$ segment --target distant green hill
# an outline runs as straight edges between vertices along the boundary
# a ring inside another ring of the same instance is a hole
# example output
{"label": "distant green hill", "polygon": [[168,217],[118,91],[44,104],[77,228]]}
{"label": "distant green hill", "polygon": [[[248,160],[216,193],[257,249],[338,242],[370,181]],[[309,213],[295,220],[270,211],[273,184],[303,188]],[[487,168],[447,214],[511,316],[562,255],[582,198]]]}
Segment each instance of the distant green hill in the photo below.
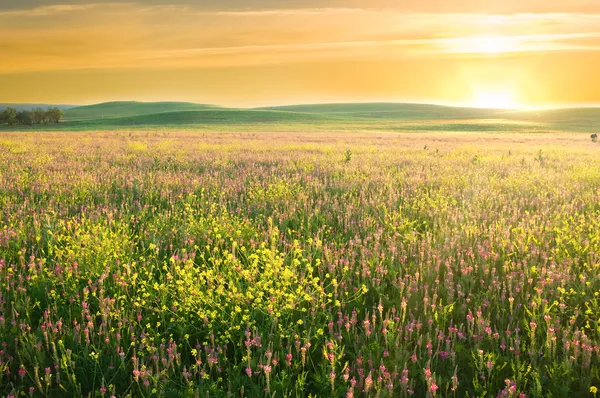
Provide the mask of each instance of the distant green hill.
{"label": "distant green hill", "polygon": [[326,118],[316,115],[290,112],[237,109],[223,108],[207,108],[204,110],[194,110],[170,112],[164,112],[151,114],[122,117],[73,121],[66,123],[72,126],[80,125],[94,127],[94,126],[113,127],[121,126],[125,127],[146,125],[147,126],[168,126],[222,124],[250,124],[324,121]]}
{"label": "distant green hill", "polygon": [[498,115],[505,111],[501,110],[445,106],[426,104],[394,103],[342,103],[340,104],[321,104],[299,105],[272,107],[257,108],[257,109],[312,113],[334,115],[355,118],[422,120],[441,119],[486,118],[502,118]]}
{"label": "distant green hill", "polygon": [[63,122],[57,125],[13,126],[1,125],[0,130],[76,131],[95,130],[142,129],[153,130],[170,129],[208,131],[336,131],[344,132],[361,131],[438,131],[489,132],[529,132],[564,131],[597,132],[600,128],[600,108],[584,108],[535,111],[517,111],[441,106],[437,105],[394,103],[367,103],[300,105],[246,109],[228,108],[183,102],[111,102],[65,109]]}
{"label": "distant green hill", "polygon": [[519,111],[505,112],[500,114],[501,117],[513,120],[541,123],[549,125],[561,130],[580,130],[594,132],[600,132],[600,108],[591,107],[587,108],[572,108],[554,109],[534,111]]}
{"label": "distant green hill", "polygon": [[72,108],[65,111],[63,119],[66,121],[75,121],[125,117],[183,111],[194,111],[219,108],[215,106],[183,102],[147,102],[122,101],[118,102],[110,102]]}

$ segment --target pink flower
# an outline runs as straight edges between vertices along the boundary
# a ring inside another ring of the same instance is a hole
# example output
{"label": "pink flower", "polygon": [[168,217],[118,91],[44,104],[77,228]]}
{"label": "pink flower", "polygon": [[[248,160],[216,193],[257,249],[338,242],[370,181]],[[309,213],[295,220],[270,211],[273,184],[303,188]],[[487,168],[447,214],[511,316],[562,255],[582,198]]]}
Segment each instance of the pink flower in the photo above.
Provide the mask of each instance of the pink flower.
{"label": "pink flower", "polygon": [[367,392],[369,391],[373,384],[373,382],[372,377],[370,372],[369,374],[365,380],[364,385],[364,391]]}
{"label": "pink flower", "polygon": [[435,395],[435,393],[439,388],[435,382],[432,382],[429,389],[430,389],[430,391],[434,393]]}
{"label": "pink flower", "polygon": [[424,373],[427,379],[429,379],[430,378],[432,374],[430,370],[430,368],[426,368],[425,370],[424,368]]}
{"label": "pink flower", "polygon": [[532,330],[535,330],[537,326],[538,325],[534,322],[530,322],[530,324],[529,324]]}

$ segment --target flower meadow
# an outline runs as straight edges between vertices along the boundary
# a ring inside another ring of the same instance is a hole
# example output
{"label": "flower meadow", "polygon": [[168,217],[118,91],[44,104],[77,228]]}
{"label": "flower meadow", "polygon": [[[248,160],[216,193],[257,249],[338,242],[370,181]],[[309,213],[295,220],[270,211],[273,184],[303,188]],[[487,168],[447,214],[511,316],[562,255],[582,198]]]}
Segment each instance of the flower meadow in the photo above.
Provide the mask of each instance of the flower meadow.
{"label": "flower meadow", "polygon": [[120,133],[2,133],[0,137],[0,395],[10,397],[80,396],[93,397],[553,397],[595,396],[600,385],[600,278],[600,148],[585,135],[533,134],[235,133],[124,132]]}

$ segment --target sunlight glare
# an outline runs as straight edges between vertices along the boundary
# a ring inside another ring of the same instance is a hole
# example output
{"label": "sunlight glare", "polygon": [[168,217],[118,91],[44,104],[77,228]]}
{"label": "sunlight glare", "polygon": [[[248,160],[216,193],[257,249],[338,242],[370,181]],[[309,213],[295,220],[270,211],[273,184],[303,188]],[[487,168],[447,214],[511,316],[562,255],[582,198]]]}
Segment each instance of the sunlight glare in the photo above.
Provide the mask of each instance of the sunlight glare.
{"label": "sunlight glare", "polygon": [[521,51],[522,44],[518,37],[504,36],[482,36],[480,37],[472,37],[453,40],[450,51],[456,53],[487,54],[491,55],[515,52]]}
{"label": "sunlight glare", "polygon": [[513,92],[507,89],[502,90],[476,90],[474,94],[472,106],[479,108],[508,109],[516,109],[520,107]]}

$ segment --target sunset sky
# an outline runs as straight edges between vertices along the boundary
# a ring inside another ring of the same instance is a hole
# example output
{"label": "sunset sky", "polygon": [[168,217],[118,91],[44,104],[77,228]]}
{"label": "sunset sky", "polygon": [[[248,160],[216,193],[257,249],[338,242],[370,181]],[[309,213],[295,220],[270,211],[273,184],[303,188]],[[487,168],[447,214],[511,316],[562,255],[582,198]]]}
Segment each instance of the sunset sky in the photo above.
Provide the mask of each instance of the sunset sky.
{"label": "sunset sky", "polygon": [[600,104],[600,0],[349,0],[269,0],[153,1],[122,2],[57,0],[0,0],[0,102],[24,103],[31,102],[82,104],[114,100],[174,100],[237,106],[327,102],[405,101],[478,106],[534,107]]}

